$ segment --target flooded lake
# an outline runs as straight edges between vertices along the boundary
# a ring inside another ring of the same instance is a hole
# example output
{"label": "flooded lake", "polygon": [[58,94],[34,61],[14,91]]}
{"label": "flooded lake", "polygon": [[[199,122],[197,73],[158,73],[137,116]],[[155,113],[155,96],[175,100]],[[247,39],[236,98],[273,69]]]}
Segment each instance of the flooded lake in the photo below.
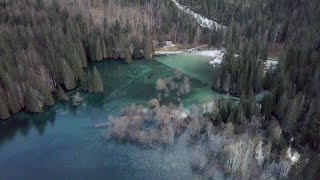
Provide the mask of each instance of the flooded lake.
{"label": "flooded lake", "polygon": [[[157,97],[155,86],[157,79],[164,77],[170,77],[175,75],[175,69],[179,70],[184,74],[191,76],[191,92],[182,100],[185,106],[198,103],[215,97],[224,96],[211,90],[211,83],[217,73],[208,66],[208,57],[182,55],[160,57],[153,61],[141,60],[136,60],[130,66],[117,61],[106,61],[95,64],[99,70],[103,80],[105,92],[101,94],[92,94],[80,92],[85,101],[78,107],[72,107],[71,102],[59,102],[41,114],[34,114],[20,113],[0,124],[0,179],[41,179],[194,179],[199,176],[193,173],[190,164],[190,152],[185,143],[183,135],[173,146],[146,149],[134,144],[107,141],[102,137],[106,130],[94,128],[94,124],[106,121],[109,116],[116,115],[124,107],[133,103],[145,104],[151,99]],[[67,92],[70,97],[77,91]]]}

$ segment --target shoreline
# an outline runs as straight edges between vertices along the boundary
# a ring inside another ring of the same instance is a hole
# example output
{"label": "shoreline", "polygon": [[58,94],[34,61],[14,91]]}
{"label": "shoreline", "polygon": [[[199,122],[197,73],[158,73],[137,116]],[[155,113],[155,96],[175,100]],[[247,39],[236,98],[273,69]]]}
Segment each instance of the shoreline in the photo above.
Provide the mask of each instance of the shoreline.
{"label": "shoreline", "polygon": [[156,51],[154,54],[155,57],[165,56],[170,55],[175,55],[184,53],[186,51]]}

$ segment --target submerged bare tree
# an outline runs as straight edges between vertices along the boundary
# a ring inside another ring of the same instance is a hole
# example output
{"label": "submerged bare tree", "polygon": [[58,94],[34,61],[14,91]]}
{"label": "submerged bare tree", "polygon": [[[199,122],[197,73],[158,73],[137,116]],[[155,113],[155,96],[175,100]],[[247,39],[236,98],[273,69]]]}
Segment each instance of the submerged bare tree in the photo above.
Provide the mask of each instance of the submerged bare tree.
{"label": "submerged bare tree", "polygon": [[74,106],[78,106],[82,103],[83,99],[80,94],[81,93],[77,92],[73,95],[72,104]]}
{"label": "submerged bare tree", "polygon": [[106,125],[109,129],[106,135],[106,138],[115,138],[121,140],[130,141],[139,143],[147,145],[160,144],[173,144],[177,135],[181,133],[184,130],[188,123],[186,116],[182,110],[178,107],[171,104],[167,106],[159,106],[159,102],[155,99],[152,99],[149,104],[149,108],[141,105],[132,105],[123,109],[120,117],[110,118]]}
{"label": "submerged bare tree", "polygon": [[168,97],[171,95],[179,101],[181,101],[181,97],[184,95],[189,93],[190,91],[190,78],[187,76],[182,75],[180,71],[176,70],[175,73],[175,77],[167,78],[161,78],[157,80],[156,85],[156,90],[159,92],[158,97],[160,101],[162,97]]}

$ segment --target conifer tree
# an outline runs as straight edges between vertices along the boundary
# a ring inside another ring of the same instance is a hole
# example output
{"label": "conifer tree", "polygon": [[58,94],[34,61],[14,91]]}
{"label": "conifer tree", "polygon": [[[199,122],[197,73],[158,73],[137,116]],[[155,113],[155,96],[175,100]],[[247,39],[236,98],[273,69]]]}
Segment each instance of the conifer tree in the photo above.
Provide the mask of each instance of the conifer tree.
{"label": "conifer tree", "polygon": [[64,84],[66,89],[69,90],[74,89],[76,86],[76,82],[74,74],[71,68],[68,63],[67,63],[65,59],[61,59],[62,67],[62,81]]}
{"label": "conifer tree", "polygon": [[231,75],[227,72],[224,77],[224,80],[222,82],[222,90],[226,92],[229,92],[231,84]]}
{"label": "conifer tree", "polygon": [[138,37],[134,37],[133,40],[133,55],[135,59],[143,58],[143,54],[141,53],[142,47],[141,42]]}
{"label": "conifer tree", "polygon": [[32,112],[38,113],[42,112],[43,103],[40,101],[38,96],[36,90],[35,90],[29,85],[28,84],[27,91],[27,95],[25,97],[25,107],[27,111]]}
{"label": "conifer tree", "polygon": [[254,83],[254,87],[253,87],[255,92],[260,92],[262,90],[263,86],[264,79],[263,78],[263,69],[262,65],[258,64],[257,65],[255,73],[256,74],[253,78],[254,80],[253,85]]}
{"label": "conifer tree", "polygon": [[125,63],[129,64],[132,63],[132,50],[131,45],[129,41],[126,42],[125,55]]}
{"label": "conifer tree", "polygon": [[10,117],[9,109],[8,108],[6,103],[3,99],[4,96],[3,95],[1,92],[1,89],[0,91],[0,119],[6,119]]}
{"label": "conifer tree", "polygon": [[88,66],[87,59],[86,57],[84,48],[82,43],[80,43],[78,48],[78,52],[82,63],[82,67],[87,67]]}
{"label": "conifer tree", "polygon": [[96,43],[94,38],[92,34],[89,38],[88,42],[88,46],[90,58],[91,61],[96,61],[96,53],[95,49]]}
{"label": "conifer tree", "polygon": [[103,59],[107,59],[108,57],[108,53],[107,48],[105,44],[104,40],[101,40],[102,45],[102,49],[103,53],[102,52],[103,56]]}
{"label": "conifer tree", "polygon": [[274,100],[272,94],[268,94],[266,95],[265,95],[262,101],[262,108],[263,114],[264,114],[266,119],[269,120],[271,120],[272,113],[274,106],[273,101],[274,103]]}
{"label": "conifer tree", "polygon": [[43,94],[43,101],[45,106],[50,106],[54,105],[55,102],[51,91],[46,92],[48,93]]}
{"label": "conifer tree", "polygon": [[52,106],[55,102],[53,98],[52,93],[50,89],[47,84],[46,85],[45,79],[41,79],[36,85],[39,92],[42,96],[42,98],[41,98],[45,106]]}
{"label": "conifer tree", "polygon": [[89,70],[88,73],[84,73],[83,78],[79,81],[81,89],[85,91],[89,91],[88,76]]}
{"label": "conifer tree", "polygon": [[63,101],[68,101],[69,99],[69,98],[65,93],[61,86],[59,84],[57,92],[58,100]]}
{"label": "conifer tree", "polygon": [[93,70],[92,74],[88,77],[90,81],[89,93],[90,92],[103,92],[104,90],[103,86],[103,82],[99,72],[97,68],[96,67],[95,65],[93,68]]}
{"label": "conifer tree", "polygon": [[8,92],[7,90],[5,97],[6,95],[7,102],[9,110],[11,113],[15,113],[19,112],[22,108],[18,98],[17,98],[13,92]]}
{"label": "conifer tree", "polygon": [[97,36],[96,40],[95,49],[95,59],[96,61],[100,61],[103,60],[103,50],[102,45],[100,40],[100,36]]}
{"label": "conifer tree", "polygon": [[144,26],[144,38],[143,42],[144,48],[144,55],[145,59],[151,60],[153,55],[152,54],[152,43],[150,38],[149,31],[147,27],[148,26]]}

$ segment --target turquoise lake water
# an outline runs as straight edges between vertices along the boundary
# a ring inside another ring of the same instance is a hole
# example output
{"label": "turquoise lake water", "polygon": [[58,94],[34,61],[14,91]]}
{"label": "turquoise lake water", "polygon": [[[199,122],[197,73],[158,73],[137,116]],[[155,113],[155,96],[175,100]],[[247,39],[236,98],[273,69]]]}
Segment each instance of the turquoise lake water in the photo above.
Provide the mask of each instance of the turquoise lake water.
{"label": "turquoise lake water", "polygon": [[[96,123],[106,121],[110,115],[117,115],[121,108],[132,103],[145,103],[149,100],[156,97],[155,84],[156,80],[162,77],[169,77],[174,76],[174,69],[178,69],[183,73],[192,76],[191,83],[191,92],[184,98],[183,103],[187,106],[222,96],[224,96],[211,90],[211,83],[217,72],[206,65],[209,59],[205,57],[185,55],[159,57],[156,61],[136,60],[132,65],[127,65],[120,62],[110,61],[100,62],[95,64],[99,70],[103,80],[105,92],[101,94],[91,94],[80,92],[85,99],[80,107],[75,108],[71,106],[71,102],[59,103],[47,109],[45,113],[35,115],[20,113],[5,122],[0,122],[0,179],[8,179],[12,180],[19,179],[194,179],[200,177],[192,172],[190,164],[190,152],[182,139],[172,146],[146,149],[134,144],[109,141],[103,139],[104,130],[92,127]],[[75,91],[67,93],[71,96]]]}

